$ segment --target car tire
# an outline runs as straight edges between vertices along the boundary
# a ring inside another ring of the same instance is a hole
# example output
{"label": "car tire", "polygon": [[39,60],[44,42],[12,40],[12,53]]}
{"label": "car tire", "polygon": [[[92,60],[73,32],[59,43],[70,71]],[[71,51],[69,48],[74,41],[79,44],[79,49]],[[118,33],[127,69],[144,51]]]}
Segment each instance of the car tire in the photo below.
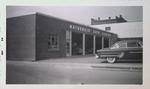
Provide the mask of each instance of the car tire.
{"label": "car tire", "polygon": [[108,57],[107,60],[108,63],[115,63],[116,62],[116,58],[114,57]]}

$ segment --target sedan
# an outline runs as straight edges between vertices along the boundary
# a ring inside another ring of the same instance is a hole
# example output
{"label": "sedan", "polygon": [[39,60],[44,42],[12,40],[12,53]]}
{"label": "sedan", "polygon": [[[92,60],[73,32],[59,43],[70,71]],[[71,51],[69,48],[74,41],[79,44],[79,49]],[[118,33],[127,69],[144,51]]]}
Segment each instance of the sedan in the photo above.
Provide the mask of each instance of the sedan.
{"label": "sedan", "polygon": [[124,59],[128,61],[130,60],[137,61],[142,61],[143,49],[142,42],[138,40],[122,40],[124,41],[119,41],[114,44],[110,47],[108,48],[104,48],[100,50],[97,50],[96,58],[105,59],[106,59],[108,63],[114,63],[120,60],[123,60]]}

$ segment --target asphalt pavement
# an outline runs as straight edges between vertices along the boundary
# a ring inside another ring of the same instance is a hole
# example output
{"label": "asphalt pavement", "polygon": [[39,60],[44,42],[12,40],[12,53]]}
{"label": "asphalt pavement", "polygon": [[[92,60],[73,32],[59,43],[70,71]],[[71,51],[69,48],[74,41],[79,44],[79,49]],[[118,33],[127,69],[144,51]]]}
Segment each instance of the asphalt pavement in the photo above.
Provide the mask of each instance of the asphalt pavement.
{"label": "asphalt pavement", "polygon": [[8,81],[5,83],[10,84],[83,84],[81,85],[88,84],[142,84],[142,63],[127,63],[127,62],[111,64],[105,63],[99,63],[101,62],[93,57],[85,57],[79,58],[81,57],[77,58],[68,58],[50,59],[32,62],[30,61],[7,61],[7,75],[6,79]]}

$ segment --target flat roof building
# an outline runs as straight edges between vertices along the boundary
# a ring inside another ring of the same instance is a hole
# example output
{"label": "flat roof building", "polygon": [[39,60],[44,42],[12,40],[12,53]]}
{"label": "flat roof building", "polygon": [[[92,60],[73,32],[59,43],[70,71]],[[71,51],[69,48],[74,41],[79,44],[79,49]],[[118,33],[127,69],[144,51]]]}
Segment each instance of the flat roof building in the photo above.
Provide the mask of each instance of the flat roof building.
{"label": "flat roof building", "polygon": [[30,60],[32,61],[59,57],[74,56],[83,55],[83,56],[87,55],[91,55],[95,54],[97,49],[105,48],[111,46],[118,39],[117,34],[116,34],[109,32],[104,31],[100,29],[94,28],[86,25],[80,24],[74,22],[68,21],[51,16],[40,13],[36,13],[34,14],[20,16],[9,18],[7,18],[7,59],[12,60]]}
{"label": "flat roof building", "polygon": [[[133,39],[135,40],[139,40],[143,41],[143,22],[141,21],[129,21],[125,20],[121,15],[118,19],[118,21],[116,17],[116,19],[111,19],[111,17],[108,18],[110,19],[102,20],[101,19],[94,21],[96,22],[93,22],[91,19],[91,23],[92,23],[94,24],[89,25],[92,27],[100,29],[104,31],[111,32],[117,34],[119,39],[117,40],[129,40]],[[100,18],[99,16],[98,18]]]}
{"label": "flat roof building", "polygon": [[116,17],[112,19],[111,17],[108,17],[108,19],[101,19],[99,16],[98,19],[91,18],[91,25],[97,25],[106,24],[119,23],[124,23],[128,21],[126,20],[121,16],[123,15],[118,16],[120,17],[116,16]]}

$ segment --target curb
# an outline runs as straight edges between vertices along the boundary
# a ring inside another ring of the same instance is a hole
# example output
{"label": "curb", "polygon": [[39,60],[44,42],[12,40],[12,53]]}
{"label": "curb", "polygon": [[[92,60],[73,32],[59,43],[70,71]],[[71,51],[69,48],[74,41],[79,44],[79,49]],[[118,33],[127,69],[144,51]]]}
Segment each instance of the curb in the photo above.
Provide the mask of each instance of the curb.
{"label": "curb", "polygon": [[141,67],[127,67],[115,66],[92,66],[90,67],[95,68],[108,69],[114,69],[127,70],[133,70],[142,71],[143,68]]}

